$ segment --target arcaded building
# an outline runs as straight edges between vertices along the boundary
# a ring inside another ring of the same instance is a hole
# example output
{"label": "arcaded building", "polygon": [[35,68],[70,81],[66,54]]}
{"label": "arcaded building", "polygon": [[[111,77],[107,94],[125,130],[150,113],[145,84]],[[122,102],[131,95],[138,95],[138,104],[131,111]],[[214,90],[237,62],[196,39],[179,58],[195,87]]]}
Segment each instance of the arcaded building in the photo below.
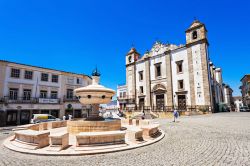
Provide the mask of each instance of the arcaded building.
{"label": "arcaded building", "polygon": [[183,45],[166,44],[156,41],[151,50],[141,55],[137,52],[136,48],[132,48],[126,55],[126,85],[118,86],[117,92],[120,109],[127,109],[131,108],[136,109],[140,109],[145,108],[153,110],[160,110],[169,109],[175,107],[180,110],[195,109],[204,109],[212,111],[216,111],[219,103],[225,102],[225,96],[226,88],[222,78],[222,69],[215,66],[210,59],[208,49],[209,44],[207,37],[207,30],[204,24],[197,20],[195,20],[185,32],[186,34],[186,43]]}

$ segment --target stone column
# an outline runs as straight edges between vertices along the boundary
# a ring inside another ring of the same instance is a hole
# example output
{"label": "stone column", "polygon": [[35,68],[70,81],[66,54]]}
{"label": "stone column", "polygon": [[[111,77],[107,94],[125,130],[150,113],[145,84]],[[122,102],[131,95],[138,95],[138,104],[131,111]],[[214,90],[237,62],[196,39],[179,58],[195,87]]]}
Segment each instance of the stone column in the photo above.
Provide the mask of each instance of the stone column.
{"label": "stone column", "polygon": [[99,104],[92,104],[92,109],[89,113],[89,114],[87,118],[87,120],[94,120],[92,121],[99,120],[104,120],[104,118],[99,116]]}
{"label": "stone column", "polygon": [[146,94],[146,99],[145,106],[151,106],[151,83],[150,79],[151,81],[150,72],[150,65],[149,60],[148,58],[145,62],[145,73],[146,87],[145,86]]}
{"label": "stone column", "polygon": [[62,119],[63,117],[64,115],[65,117],[65,111],[64,104],[62,104],[60,105],[59,114],[59,118]]}
{"label": "stone column", "polygon": [[213,106],[211,104],[211,96],[212,96],[210,92],[211,92],[210,89],[210,83],[208,72],[209,72],[208,69],[208,62],[207,47],[206,43],[202,43],[201,46],[201,57],[202,69],[203,83],[204,93],[205,105],[209,106]]}
{"label": "stone column", "polygon": [[189,76],[190,92],[191,101],[190,105],[193,106],[191,105],[196,105],[195,102],[195,96],[194,77],[193,61],[192,49],[191,47],[187,47],[188,62]]}
{"label": "stone column", "polygon": [[172,71],[171,60],[171,56],[170,52],[166,52],[166,69],[167,85],[167,94],[166,92],[167,96],[167,106],[172,107],[174,106],[173,101],[174,103],[173,98],[173,93],[172,78]]}

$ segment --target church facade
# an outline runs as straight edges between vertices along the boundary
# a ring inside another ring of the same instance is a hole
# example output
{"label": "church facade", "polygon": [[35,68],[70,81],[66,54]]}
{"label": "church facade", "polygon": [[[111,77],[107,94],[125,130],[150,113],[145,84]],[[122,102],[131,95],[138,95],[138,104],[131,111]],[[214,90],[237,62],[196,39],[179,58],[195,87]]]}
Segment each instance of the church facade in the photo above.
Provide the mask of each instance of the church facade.
{"label": "church facade", "polygon": [[156,42],[153,46],[152,49],[141,56],[134,47],[126,54],[126,85],[118,86],[118,93],[117,93],[120,109],[139,109],[147,108],[153,110],[163,110],[167,108],[170,109],[175,107],[181,110],[185,110],[192,108],[206,109],[214,112],[219,103],[225,102],[226,88],[231,88],[223,83],[221,68],[216,67],[209,58],[207,32],[205,25],[196,19],[186,31],[186,44],[184,45],[164,44],[160,42]]}

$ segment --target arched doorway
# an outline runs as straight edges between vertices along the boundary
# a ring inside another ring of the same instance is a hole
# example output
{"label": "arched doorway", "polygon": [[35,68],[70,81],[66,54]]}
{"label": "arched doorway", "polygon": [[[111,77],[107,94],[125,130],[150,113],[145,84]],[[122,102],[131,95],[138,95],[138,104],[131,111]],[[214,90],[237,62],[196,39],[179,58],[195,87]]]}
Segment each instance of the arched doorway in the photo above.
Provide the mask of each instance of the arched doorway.
{"label": "arched doorway", "polygon": [[163,110],[165,106],[165,98],[166,88],[165,86],[161,84],[158,84],[154,86],[152,90],[155,100],[156,109],[159,110]]}

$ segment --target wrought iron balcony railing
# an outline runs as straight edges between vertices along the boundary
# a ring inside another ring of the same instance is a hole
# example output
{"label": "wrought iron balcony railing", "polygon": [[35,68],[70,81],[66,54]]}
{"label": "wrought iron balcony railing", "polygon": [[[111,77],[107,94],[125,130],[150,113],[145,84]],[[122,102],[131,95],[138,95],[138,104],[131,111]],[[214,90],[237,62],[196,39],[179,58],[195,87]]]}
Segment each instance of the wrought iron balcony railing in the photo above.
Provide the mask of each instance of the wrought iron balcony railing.
{"label": "wrought iron balcony railing", "polygon": [[79,99],[75,96],[64,96],[63,101],[64,102],[79,102]]}
{"label": "wrought iron balcony railing", "polygon": [[13,103],[14,104],[39,104],[37,103],[42,104],[58,104],[60,103],[60,99],[56,98],[42,98],[26,97],[15,97],[5,96],[3,100],[3,102],[9,104]]}

